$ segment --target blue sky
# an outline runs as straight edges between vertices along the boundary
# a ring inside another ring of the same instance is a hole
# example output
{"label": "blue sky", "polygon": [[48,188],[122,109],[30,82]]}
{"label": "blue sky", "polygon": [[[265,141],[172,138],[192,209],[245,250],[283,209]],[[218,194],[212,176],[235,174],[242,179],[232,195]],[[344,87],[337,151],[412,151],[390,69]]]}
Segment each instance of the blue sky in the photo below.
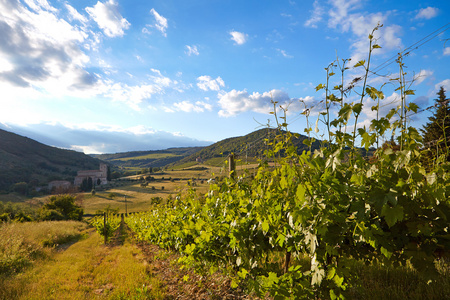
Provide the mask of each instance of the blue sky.
{"label": "blue sky", "polygon": [[[303,133],[306,123],[301,113],[306,107],[311,109],[313,123],[322,109],[323,91],[316,92],[315,87],[325,81],[325,67],[337,58],[352,58],[351,65],[367,57],[368,35],[379,22],[384,26],[375,35],[380,48],[374,54],[371,66],[379,66],[406,48],[419,42],[404,59],[410,79],[417,77],[412,87],[417,92],[407,100],[425,108],[432,104],[440,85],[450,90],[450,58],[449,1],[326,0],[296,1],[233,1],[196,0],[134,1],[112,0],[97,1],[1,0],[0,5],[0,128],[22,134],[49,145],[92,153],[110,153],[137,150],[151,150],[185,146],[203,146],[229,137],[245,135],[274,120],[271,114],[271,98],[288,107],[288,122],[292,131]],[[395,88],[383,88],[386,97],[382,104],[384,112],[399,103]],[[427,111],[410,117],[410,124],[420,128],[429,116]],[[367,125],[373,114],[367,101],[358,126]],[[393,63],[380,70],[383,75],[395,77],[399,68]],[[369,82],[375,87],[380,86],[387,77],[371,76]],[[360,75],[357,69],[348,71],[347,82]],[[346,101],[357,101],[354,93]]]}

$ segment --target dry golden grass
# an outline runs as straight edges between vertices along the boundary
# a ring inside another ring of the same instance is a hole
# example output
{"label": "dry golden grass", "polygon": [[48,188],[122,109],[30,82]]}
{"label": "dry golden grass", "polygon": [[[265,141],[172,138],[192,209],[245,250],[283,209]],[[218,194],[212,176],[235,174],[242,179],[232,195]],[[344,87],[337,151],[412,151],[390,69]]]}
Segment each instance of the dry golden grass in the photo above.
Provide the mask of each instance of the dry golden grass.
{"label": "dry golden grass", "polygon": [[82,222],[70,221],[48,222],[36,222],[23,223],[0,223],[0,274],[5,273],[17,272],[29,265],[37,258],[49,255],[53,247],[63,243],[80,238],[83,231],[87,228],[87,224]]}
{"label": "dry golden grass", "polygon": [[[198,194],[202,195],[206,194],[209,188],[208,179],[217,176],[224,176],[224,171],[219,168],[209,168],[206,170],[171,170],[161,173],[131,176],[123,180],[119,180],[112,183],[105,189],[99,190],[93,195],[90,193],[84,193],[82,199],[81,204],[84,209],[85,214],[95,214],[96,211],[105,209],[108,205],[112,208],[118,208],[120,213],[125,213],[125,204],[128,213],[150,210],[151,206],[152,198],[159,197],[166,200],[169,196],[175,197],[178,193],[183,194],[191,187],[195,188]],[[140,185],[145,181],[139,181],[140,177],[153,176],[155,180],[148,183],[145,188]],[[136,181],[126,181],[128,180],[138,180]],[[110,196],[114,193],[114,197]]]}
{"label": "dry golden grass", "polygon": [[164,294],[161,284],[151,276],[151,270],[145,262],[140,249],[136,246],[126,241],[123,246],[106,246],[102,244],[103,239],[92,230],[88,238],[73,244],[63,251],[53,254],[50,260],[40,261],[36,266],[20,275],[3,279],[0,283],[2,287],[0,291],[0,299],[127,299],[162,299]]}

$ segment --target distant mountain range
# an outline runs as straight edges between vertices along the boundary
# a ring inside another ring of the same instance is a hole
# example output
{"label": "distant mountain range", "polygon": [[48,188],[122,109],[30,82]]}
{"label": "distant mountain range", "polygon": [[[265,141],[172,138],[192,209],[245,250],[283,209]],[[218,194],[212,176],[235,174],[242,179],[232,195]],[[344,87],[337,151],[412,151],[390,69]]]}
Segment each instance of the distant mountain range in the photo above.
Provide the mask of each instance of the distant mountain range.
{"label": "distant mountain range", "polygon": [[25,182],[34,186],[45,184],[53,180],[68,180],[72,181],[78,170],[99,169],[100,160],[76,151],[62,149],[45,145],[34,140],[0,129],[0,191],[6,191],[14,184],[20,182]]}

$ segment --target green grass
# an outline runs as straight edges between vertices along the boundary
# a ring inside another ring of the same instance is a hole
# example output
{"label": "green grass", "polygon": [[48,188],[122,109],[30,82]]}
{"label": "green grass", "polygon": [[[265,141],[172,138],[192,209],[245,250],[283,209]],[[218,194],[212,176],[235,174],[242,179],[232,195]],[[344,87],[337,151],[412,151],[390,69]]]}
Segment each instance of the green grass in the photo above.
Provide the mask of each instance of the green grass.
{"label": "green grass", "polygon": [[440,275],[432,282],[427,282],[419,271],[414,270],[409,267],[395,267],[384,266],[377,264],[365,265],[361,262],[355,262],[349,272],[357,277],[356,281],[357,285],[348,291],[350,299],[366,299],[370,300],[385,299],[443,299],[450,299],[450,265],[442,260],[437,262]]}

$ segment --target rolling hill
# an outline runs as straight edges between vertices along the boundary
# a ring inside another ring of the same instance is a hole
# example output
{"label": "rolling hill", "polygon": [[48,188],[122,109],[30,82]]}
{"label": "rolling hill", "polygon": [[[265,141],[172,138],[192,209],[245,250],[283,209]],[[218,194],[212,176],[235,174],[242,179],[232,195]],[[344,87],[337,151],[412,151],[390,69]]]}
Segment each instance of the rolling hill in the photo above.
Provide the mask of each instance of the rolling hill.
{"label": "rolling hill", "polygon": [[52,180],[67,180],[72,181],[78,170],[94,169],[98,169],[100,160],[76,151],[62,149],[45,145],[29,138],[18,135],[4,130],[0,130],[0,191],[6,191],[14,184],[20,182],[25,182],[33,186],[45,184]]}
{"label": "rolling hill", "polygon": [[[228,138],[213,144],[179,161],[178,163],[186,163],[190,161],[195,161],[198,157],[203,161],[207,161],[216,158],[227,157],[230,153],[234,153],[240,157],[255,160],[263,155],[265,150],[270,149],[265,140],[272,141],[277,134],[279,130],[271,128],[264,128],[248,134],[244,136]],[[308,150],[308,147],[302,142],[309,137],[300,134],[298,137],[293,140],[294,144],[297,148],[298,153],[300,153],[304,150]],[[312,146],[312,150],[318,149],[320,145],[320,141],[315,141]]]}
{"label": "rolling hill", "polygon": [[132,168],[138,168],[161,167],[178,162],[186,157],[191,156],[199,151],[204,147],[183,147],[179,148],[171,148],[164,150],[140,151],[135,151],[110,154],[93,154],[92,157],[97,158],[117,167]]}
{"label": "rolling hill", "polygon": [[[272,140],[277,133],[277,129],[271,129],[265,128],[253,132],[244,136],[228,138],[205,147],[170,148],[165,150],[151,151],[138,151],[110,154],[97,154],[92,156],[107,162],[113,165],[128,168],[142,168],[172,166],[193,162],[198,158],[207,163],[214,163],[214,159],[221,162],[231,153],[235,153],[241,157],[245,157],[251,160],[255,160],[261,156],[268,147],[266,143],[266,139]],[[294,143],[300,153],[309,148],[302,143],[307,137],[300,134],[298,138],[294,139]],[[313,150],[319,147],[320,143],[317,141],[313,143]]]}

